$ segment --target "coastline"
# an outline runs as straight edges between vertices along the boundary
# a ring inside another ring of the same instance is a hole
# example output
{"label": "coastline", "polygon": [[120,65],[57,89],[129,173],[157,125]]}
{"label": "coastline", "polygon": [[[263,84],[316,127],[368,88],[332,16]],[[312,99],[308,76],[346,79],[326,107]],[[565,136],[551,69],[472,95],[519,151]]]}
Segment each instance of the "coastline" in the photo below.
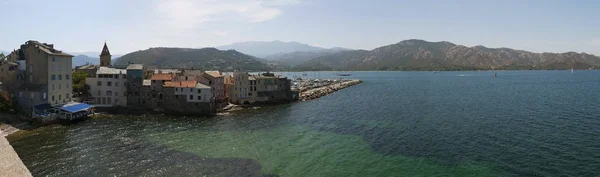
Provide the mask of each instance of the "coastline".
{"label": "coastline", "polygon": [[0,130],[0,170],[2,173],[0,176],[6,176],[17,177],[21,176],[26,177],[31,177],[32,175],[28,169],[24,164],[14,149],[9,143],[5,136],[9,134],[15,132],[10,132],[5,135],[4,131]]}

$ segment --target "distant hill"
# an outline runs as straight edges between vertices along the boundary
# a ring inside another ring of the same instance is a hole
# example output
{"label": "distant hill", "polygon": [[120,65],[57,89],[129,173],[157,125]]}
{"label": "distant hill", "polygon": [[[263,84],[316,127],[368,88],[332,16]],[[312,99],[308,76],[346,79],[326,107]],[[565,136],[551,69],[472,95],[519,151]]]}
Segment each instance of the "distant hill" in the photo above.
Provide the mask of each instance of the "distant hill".
{"label": "distant hill", "polygon": [[291,42],[273,41],[269,42],[263,41],[250,41],[246,42],[233,43],[233,44],[216,47],[221,50],[228,50],[232,49],[257,57],[262,58],[270,55],[286,53],[295,52],[318,51],[326,48],[317,47],[304,44],[296,42]]}
{"label": "distant hill", "polygon": [[[77,66],[81,66],[87,64],[91,64],[98,65],[99,63],[99,59],[97,56],[96,58],[87,56],[88,55],[76,55],[78,56],[74,56],[72,62],[72,66],[73,68]],[[115,61],[119,58],[116,58],[112,57],[112,62],[114,65]]]}
{"label": "distant hill", "polygon": [[447,42],[431,42],[413,39],[414,40],[407,40],[394,44],[380,47],[370,51],[361,50],[343,51],[312,59],[296,67],[297,70],[473,70],[504,69],[512,70],[517,69],[571,69],[569,68],[582,69],[599,68],[600,64],[600,58],[590,54],[570,52],[564,53],[535,53],[521,50],[517,50],[506,48],[489,48],[482,46],[468,47]]}
{"label": "distant hill", "polygon": [[264,58],[264,59],[272,61],[275,63],[286,66],[295,66],[303,63],[309,60],[320,57],[332,54],[337,52],[350,50],[351,49],[337,48],[333,48],[331,49],[326,49],[315,51],[299,51],[287,53],[270,55],[265,57]]}
{"label": "distant hill", "polygon": [[[71,53],[67,52],[68,53],[75,56],[79,55],[83,55],[93,58],[99,58],[100,52],[70,52]],[[122,56],[121,54],[112,54],[112,59],[114,59],[118,58]]]}
{"label": "distant hill", "polygon": [[220,50],[213,48],[192,49],[190,48],[151,48],[146,50],[133,52],[120,57],[113,65],[120,66],[127,65],[129,62],[134,63],[143,64],[147,67],[154,68],[191,68],[205,70],[212,70],[231,71],[235,70],[254,71],[265,71],[270,70],[268,64],[261,62],[258,58],[244,54],[234,50]]}

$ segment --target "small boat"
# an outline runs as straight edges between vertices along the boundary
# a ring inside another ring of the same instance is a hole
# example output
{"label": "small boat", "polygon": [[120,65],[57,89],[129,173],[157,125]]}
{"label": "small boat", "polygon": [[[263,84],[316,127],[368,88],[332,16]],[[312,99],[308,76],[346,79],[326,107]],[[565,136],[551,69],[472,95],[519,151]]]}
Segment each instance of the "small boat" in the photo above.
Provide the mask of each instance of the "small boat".
{"label": "small boat", "polygon": [[339,76],[351,76],[351,74],[336,74]]}
{"label": "small boat", "polygon": [[494,72],[494,78],[498,77],[497,76],[496,72],[495,74]]}
{"label": "small boat", "polygon": [[571,69],[571,74],[575,73],[574,72],[574,69],[572,67]]}

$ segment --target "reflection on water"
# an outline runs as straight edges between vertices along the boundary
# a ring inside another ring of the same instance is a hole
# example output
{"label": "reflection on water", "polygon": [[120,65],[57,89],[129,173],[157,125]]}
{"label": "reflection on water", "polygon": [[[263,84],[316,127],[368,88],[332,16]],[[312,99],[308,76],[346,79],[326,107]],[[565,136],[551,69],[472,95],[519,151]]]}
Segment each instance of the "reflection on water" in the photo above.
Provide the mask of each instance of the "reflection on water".
{"label": "reflection on water", "polygon": [[[364,83],[334,93],[316,100],[243,111],[234,115],[209,118],[150,116],[146,117],[124,116],[94,119],[68,126],[57,125],[11,135],[9,140],[35,176],[109,176],[113,174],[125,176],[198,176],[202,174],[221,176],[260,176],[266,174],[285,176],[458,176],[598,176],[600,172],[600,135],[600,93],[600,71],[582,71],[572,75],[561,71],[499,71],[496,78],[488,72],[353,72],[351,78],[362,79]],[[323,78],[336,78],[333,72],[322,72],[317,75]],[[303,73],[284,73],[290,76],[299,75]]]}

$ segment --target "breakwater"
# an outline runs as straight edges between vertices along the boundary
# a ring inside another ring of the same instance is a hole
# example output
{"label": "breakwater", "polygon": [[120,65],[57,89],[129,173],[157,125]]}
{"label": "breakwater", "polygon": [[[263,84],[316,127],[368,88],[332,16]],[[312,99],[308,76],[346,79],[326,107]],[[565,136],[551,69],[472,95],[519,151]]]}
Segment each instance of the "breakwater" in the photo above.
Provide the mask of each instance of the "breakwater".
{"label": "breakwater", "polygon": [[343,81],[335,82],[328,84],[322,86],[304,90],[300,92],[300,95],[299,100],[303,100],[301,101],[316,99],[321,97],[332,93],[345,88],[362,83],[362,81],[360,80],[347,80]]}

